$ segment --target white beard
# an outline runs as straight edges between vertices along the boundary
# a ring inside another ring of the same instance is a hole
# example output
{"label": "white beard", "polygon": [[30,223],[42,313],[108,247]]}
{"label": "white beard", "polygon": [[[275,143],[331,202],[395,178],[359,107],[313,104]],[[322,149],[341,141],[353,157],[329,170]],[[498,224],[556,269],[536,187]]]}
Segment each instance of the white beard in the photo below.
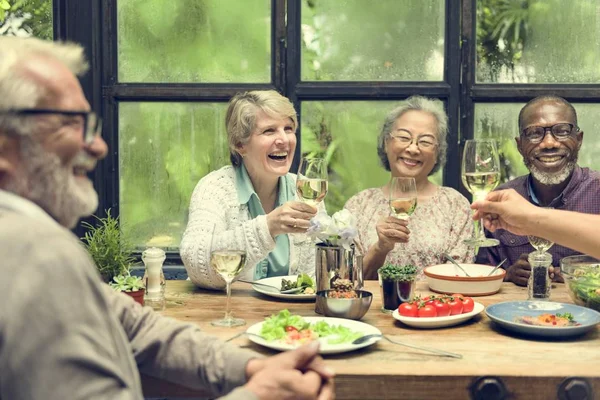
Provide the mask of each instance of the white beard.
{"label": "white beard", "polygon": [[556,173],[552,174],[540,171],[535,165],[524,160],[527,167],[534,178],[539,182],[544,185],[555,185],[563,183],[570,176],[576,165],[576,159],[568,162],[564,168],[560,171]]}
{"label": "white beard", "polygon": [[[7,185],[6,189],[23,197],[35,203],[47,212],[62,225],[70,229],[74,227],[80,218],[91,214],[98,208],[98,196],[90,181],[76,178],[73,173],[72,166],[64,167],[56,154],[47,152],[42,146],[30,139],[23,137],[21,144],[21,157],[25,160],[23,172]],[[74,165],[85,165],[90,166],[96,164],[94,160],[84,152],[80,152],[72,163]]]}

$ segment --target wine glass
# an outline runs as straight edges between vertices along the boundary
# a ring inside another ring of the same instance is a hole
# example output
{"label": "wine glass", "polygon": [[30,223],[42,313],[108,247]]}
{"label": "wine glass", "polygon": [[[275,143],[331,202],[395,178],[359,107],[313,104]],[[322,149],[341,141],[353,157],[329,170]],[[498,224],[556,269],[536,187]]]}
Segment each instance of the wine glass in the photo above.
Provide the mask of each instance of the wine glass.
{"label": "wine glass", "polygon": [[409,217],[415,211],[417,204],[417,192],[415,179],[410,177],[392,177],[389,186],[389,205],[392,215],[399,219],[407,220]]}
{"label": "wine glass", "polygon": [[[528,238],[529,242],[535,250],[541,253],[547,252],[553,245],[555,243],[551,241],[540,237],[528,235]],[[542,207],[547,209],[551,209],[554,207]]]}
{"label": "wine glass", "polygon": [[231,284],[233,280],[241,271],[245,265],[246,257],[246,250],[242,245],[238,245],[233,242],[229,242],[226,238],[218,238],[213,229],[210,259],[210,266],[226,281],[226,309],[224,318],[219,320],[215,320],[210,323],[214,326],[231,327],[246,325],[243,319],[233,317],[230,310]]}
{"label": "wine glass", "polygon": [[321,158],[302,158],[298,172],[296,187],[297,193],[299,198],[306,203],[316,207],[326,196],[328,188],[327,166],[325,160]]}
{"label": "wine glass", "polygon": [[[474,200],[482,200],[486,198],[487,193],[493,190],[498,185],[500,178],[500,166],[499,157],[495,141],[488,139],[483,139],[479,140],[467,140],[465,144],[462,162],[462,170],[461,174],[463,184],[468,191],[473,195]],[[498,240],[491,238],[486,238],[482,221],[475,221],[475,227],[472,239],[465,240],[466,244],[477,247],[491,247],[499,244]]]}

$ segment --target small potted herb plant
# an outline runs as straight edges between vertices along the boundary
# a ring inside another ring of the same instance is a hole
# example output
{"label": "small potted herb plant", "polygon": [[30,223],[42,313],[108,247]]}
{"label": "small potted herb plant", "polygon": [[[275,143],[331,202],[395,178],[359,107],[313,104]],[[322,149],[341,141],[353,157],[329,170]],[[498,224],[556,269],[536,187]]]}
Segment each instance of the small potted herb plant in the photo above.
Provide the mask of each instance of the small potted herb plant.
{"label": "small potted herb plant", "polygon": [[398,266],[389,263],[378,269],[378,274],[382,292],[382,311],[387,312],[391,312],[399,307],[399,305],[405,302],[411,301],[414,294],[414,289],[417,272],[417,268],[412,265]]}
{"label": "small potted herb plant", "polygon": [[140,277],[128,275],[120,275],[113,277],[113,281],[108,284],[116,291],[120,291],[132,297],[138,303],[143,306],[144,304],[144,298],[145,290],[143,281]]}

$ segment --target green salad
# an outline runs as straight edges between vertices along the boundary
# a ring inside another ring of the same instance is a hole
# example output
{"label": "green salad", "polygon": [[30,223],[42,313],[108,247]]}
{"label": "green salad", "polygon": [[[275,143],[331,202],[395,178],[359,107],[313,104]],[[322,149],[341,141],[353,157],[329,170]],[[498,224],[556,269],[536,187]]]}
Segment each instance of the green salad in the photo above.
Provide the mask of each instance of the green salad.
{"label": "green salad", "polygon": [[291,344],[301,344],[321,338],[326,338],[327,344],[338,344],[349,343],[358,338],[363,336],[363,333],[353,331],[350,329],[341,325],[331,325],[324,321],[319,321],[312,324],[306,321],[301,316],[292,314],[286,308],[277,314],[266,318],[261,330],[260,334],[266,341],[284,341]]}
{"label": "green salad", "polygon": [[296,294],[315,294],[315,284],[313,280],[309,275],[303,273],[297,276],[296,281],[284,279],[282,279],[281,284],[281,291],[293,289],[298,288],[304,288],[300,291]]}
{"label": "green salad", "polygon": [[577,303],[591,308],[600,311],[600,265],[596,265],[594,268],[590,268],[586,270],[582,269],[576,269],[568,281],[569,288],[574,297],[574,301]]}

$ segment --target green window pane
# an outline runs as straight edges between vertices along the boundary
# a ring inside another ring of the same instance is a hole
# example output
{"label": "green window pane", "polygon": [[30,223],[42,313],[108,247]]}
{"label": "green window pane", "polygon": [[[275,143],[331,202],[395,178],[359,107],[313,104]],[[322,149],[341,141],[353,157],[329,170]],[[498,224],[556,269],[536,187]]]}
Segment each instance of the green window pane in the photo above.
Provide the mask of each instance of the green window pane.
{"label": "green window pane", "polygon": [[[350,197],[364,189],[382,186],[388,181],[391,175],[381,164],[377,152],[377,138],[386,115],[396,106],[398,102],[388,101],[369,102],[365,101],[325,101],[321,102],[302,102],[301,134],[302,154],[317,154],[328,159],[329,177],[328,193],[325,200],[329,215],[341,208]],[[437,184],[441,184],[442,170],[429,178]]]}
{"label": "green window pane", "polygon": [[229,163],[229,154],[224,122],[227,103],[120,103],[119,108],[119,161],[120,213],[123,232],[138,247],[155,246],[171,249],[178,247],[187,222],[188,207],[193,189],[199,180],[209,172]]}
{"label": "green window pane", "polygon": [[6,11],[4,7],[0,6],[0,35],[28,37],[34,36],[42,39],[53,40],[53,27],[52,0],[31,0],[11,1],[8,2],[9,7]]}
{"label": "green window pane", "polygon": [[183,82],[205,82],[224,83],[233,82],[256,83],[271,82],[271,0],[169,0],[118,0],[117,5],[118,43],[118,77],[120,82],[161,82],[166,83]]}
{"label": "green window pane", "polygon": [[[475,138],[495,138],[498,142],[502,168],[502,182],[509,180],[528,173],[516,145],[515,138],[518,134],[518,114],[525,103],[484,103],[475,105]],[[600,122],[597,117],[600,112],[600,104],[573,103],[578,115],[578,122],[580,129],[584,131],[584,138],[579,154],[578,164],[583,167],[588,167],[594,170],[600,170],[600,141],[594,140],[593,135],[600,130]]]}
{"label": "green window pane", "polygon": [[302,28],[301,79],[305,81],[442,81],[444,68],[445,18],[445,0],[379,0],[375,1],[353,0],[320,1],[302,0]]}
{"label": "green window pane", "polygon": [[600,4],[597,0],[578,0],[574,1],[554,0],[519,0],[515,1],[493,0],[477,0],[477,65],[476,78],[478,82],[487,83],[596,83],[600,81]]}

